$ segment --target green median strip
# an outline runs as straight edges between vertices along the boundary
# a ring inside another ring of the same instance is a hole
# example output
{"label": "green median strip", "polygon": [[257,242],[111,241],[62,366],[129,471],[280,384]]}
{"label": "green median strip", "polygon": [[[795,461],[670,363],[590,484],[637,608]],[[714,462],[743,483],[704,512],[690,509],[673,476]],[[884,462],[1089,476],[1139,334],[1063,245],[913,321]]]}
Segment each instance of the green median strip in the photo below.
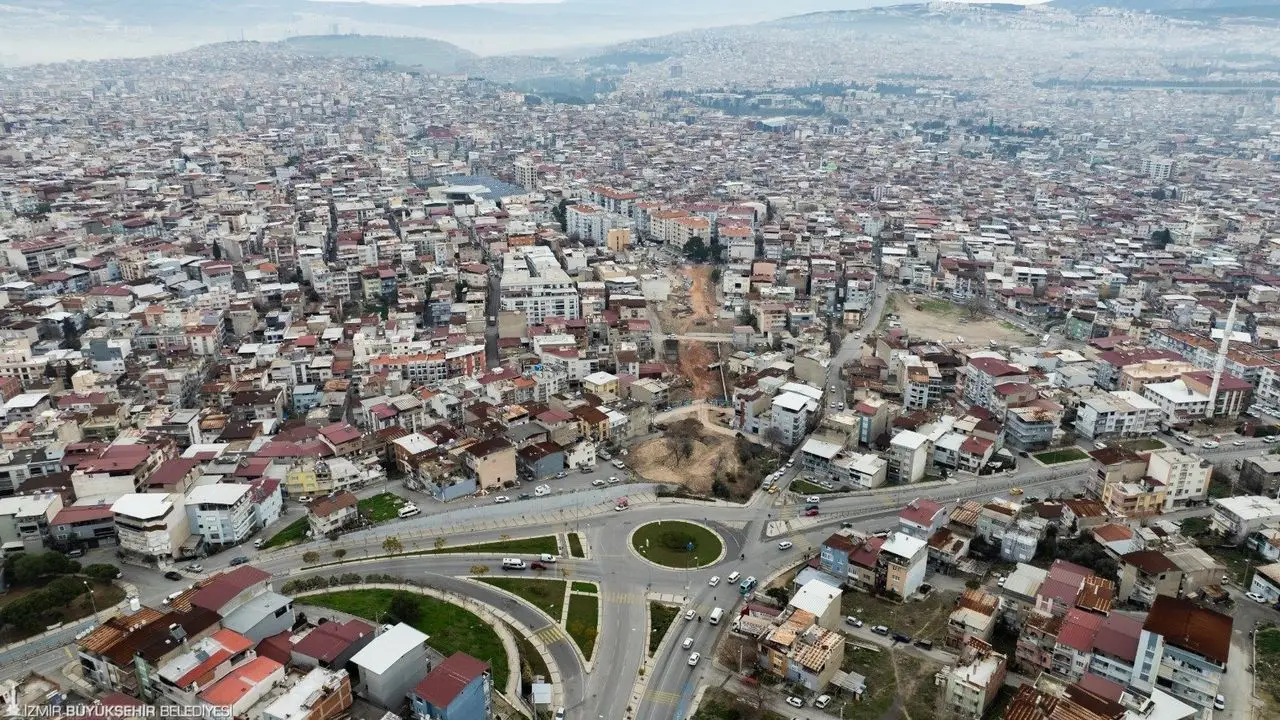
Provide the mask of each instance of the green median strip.
{"label": "green median strip", "polygon": [[511,593],[529,602],[550,616],[558,624],[562,616],[566,584],[563,580],[486,577],[478,580]]}
{"label": "green median strip", "polygon": [[567,632],[581,650],[586,660],[590,661],[593,656],[598,632],[599,600],[595,595],[571,594],[569,601],[566,628]]}

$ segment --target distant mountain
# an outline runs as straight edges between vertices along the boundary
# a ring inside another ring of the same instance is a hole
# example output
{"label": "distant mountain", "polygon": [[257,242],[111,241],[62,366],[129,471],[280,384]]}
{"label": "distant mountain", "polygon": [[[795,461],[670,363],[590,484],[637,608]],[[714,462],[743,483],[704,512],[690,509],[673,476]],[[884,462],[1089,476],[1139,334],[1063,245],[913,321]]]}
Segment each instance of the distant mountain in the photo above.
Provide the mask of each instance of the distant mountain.
{"label": "distant mountain", "polygon": [[318,35],[293,37],[279,42],[282,47],[305,54],[322,57],[376,57],[399,65],[422,68],[429,71],[449,73],[461,71],[474,62],[479,56],[453,44],[428,38],[354,35]]}
{"label": "distant mountain", "polygon": [[1137,12],[1151,12],[1161,14],[1195,12],[1205,13],[1244,14],[1258,12],[1267,14],[1276,9],[1277,4],[1276,0],[1053,0],[1053,6],[1071,10],[1107,7]]}

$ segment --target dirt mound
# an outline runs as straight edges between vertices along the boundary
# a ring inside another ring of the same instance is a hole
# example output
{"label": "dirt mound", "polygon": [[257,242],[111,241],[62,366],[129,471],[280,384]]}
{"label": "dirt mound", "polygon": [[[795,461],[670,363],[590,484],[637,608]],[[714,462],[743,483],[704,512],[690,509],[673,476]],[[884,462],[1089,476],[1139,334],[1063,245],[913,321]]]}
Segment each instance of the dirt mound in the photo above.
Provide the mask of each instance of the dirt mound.
{"label": "dirt mound", "polygon": [[708,495],[718,473],[735,474],[739,468],[739,462],[734,442],[731,438],[709,434],[702,434],[691,438],[689,456],[681,458],[673,450],[672,443],[666,438],[657,438],[646,442],[630,450],[629,461],[633,468],[649,481],[681,485],[694,492]]}

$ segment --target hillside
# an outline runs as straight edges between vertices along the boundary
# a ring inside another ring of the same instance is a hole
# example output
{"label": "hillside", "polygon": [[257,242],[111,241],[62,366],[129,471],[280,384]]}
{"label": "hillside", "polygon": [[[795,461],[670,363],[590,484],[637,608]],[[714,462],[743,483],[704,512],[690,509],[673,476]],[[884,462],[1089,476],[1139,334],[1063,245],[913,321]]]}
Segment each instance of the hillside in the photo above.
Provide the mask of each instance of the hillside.
{"label": "hillside", "polygon": [[477,55],[455,45],[443,41],[418,37],[395,37],[353,34],[349,35],[316,35],[292,37],[277,43],[283,47],[304,54],[322,57],[376,57],[398,65],[421,68],[428,71],[450,73],[462,70],[477,59]]}

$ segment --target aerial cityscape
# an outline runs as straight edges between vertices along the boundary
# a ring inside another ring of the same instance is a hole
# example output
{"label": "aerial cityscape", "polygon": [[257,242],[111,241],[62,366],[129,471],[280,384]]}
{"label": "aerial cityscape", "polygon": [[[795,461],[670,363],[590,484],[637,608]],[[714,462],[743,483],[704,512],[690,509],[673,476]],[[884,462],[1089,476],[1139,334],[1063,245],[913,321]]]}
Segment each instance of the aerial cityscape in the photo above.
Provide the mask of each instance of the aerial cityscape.
{"label": "aerial cityscape", "polygon": [[266,720],[1264,720],[1280,718],[1280,8],[1266,0],[1056,0],[1033,3],[706,0],[566,0],[562,2],[33,0],[0,6],[0,694],[7,718],[200,717]]}

